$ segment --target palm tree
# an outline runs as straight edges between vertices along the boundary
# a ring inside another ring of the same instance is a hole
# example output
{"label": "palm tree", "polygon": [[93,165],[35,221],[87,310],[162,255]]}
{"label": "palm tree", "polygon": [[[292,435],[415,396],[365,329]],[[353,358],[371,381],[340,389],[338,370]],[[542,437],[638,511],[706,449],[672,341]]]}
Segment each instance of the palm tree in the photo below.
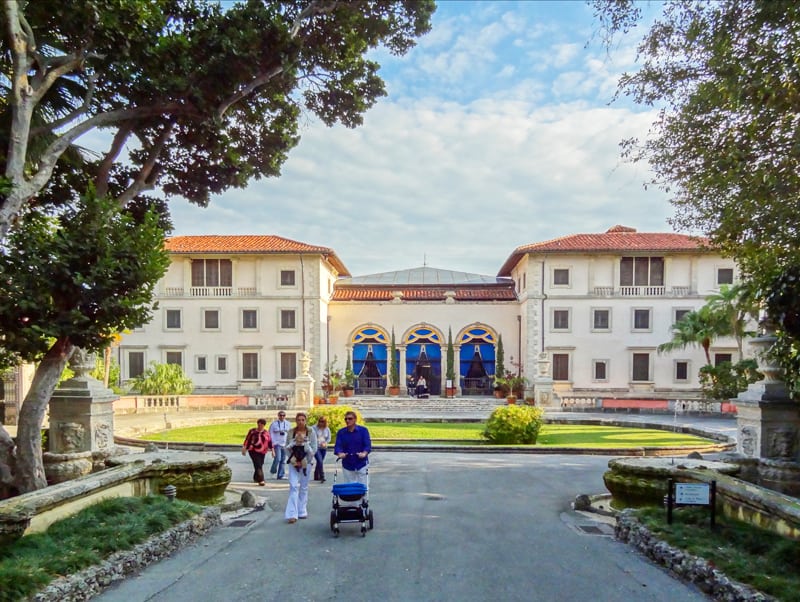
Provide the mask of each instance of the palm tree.
{"label": "palm tree", "polygon": [[708,296],[706,306],[722,321],[728,323],[728,330],[727,334],[731,334],[736,340],[740,360],[743,359],[743,339],[747,336],[751,336],[755,333],[747,329],[748,323],[758,315],[758,306],[753,298],[751,290],[747,285],[740,283],[733,286],[723,285],[718,293]]}
{"label": "palm tree", "polygon": [[659,354],[685,348],[692,345],[698,345],[703,348],[708,366],[712,364],[710,353],[710,346],[715,338],[729,334],[729,324],[706,305],[699,309],[688,313],[672,326],[672,340],[657,347]]}

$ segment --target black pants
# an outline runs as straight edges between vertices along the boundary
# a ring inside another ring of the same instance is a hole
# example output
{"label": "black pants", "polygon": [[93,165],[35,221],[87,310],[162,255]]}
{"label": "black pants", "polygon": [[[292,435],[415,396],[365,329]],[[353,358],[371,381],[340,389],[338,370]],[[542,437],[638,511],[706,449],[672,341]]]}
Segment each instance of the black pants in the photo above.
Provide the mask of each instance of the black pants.
{"label": "black pants", "polygon": [[256,452],[251,450],[249,454],[253,464],[254,470],[253,478],[254,482],[259,483],[265,481],[263,470],[263,467],[265,459],[265,453]]}

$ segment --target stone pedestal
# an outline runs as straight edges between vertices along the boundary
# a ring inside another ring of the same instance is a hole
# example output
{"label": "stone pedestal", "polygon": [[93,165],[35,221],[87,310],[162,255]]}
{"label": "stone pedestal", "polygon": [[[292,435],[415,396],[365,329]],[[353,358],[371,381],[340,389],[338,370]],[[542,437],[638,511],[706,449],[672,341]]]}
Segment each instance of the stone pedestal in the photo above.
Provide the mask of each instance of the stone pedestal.
{"label": "stone pedestal", "polygon": [[310,356],[308,352],[304,351],[300,360],[301,368],[301,375],[295,379],[294,397],[292,409],[304,410],[309,409],[313,406],[314,392],[314,380],[310,375]]}
{"label": "stone pedestal", "polygon": [[48,451],[44,455],[45,472],[49,483],[58,483],[86,474],[104,465],[105,461],[114,453],[113,432],[113,402],[119,397],[88,374],[94,366],[94,356],[77,349],[70,360],[70,366],[76,376],[64,382],[54,391],[49,404],[49,430]]}
{"label": "stone pedestal", "polygon": [[777,378],[778,368],[764,357],[764,353],[775,340],[774,336],[764,335],[751,340],[750,345],[754,347],[760,370],[765,376],[763,380],[750,385],[747,391],[739,394],[735,401],[737,408],[737,452],[746,457],[758,460],[758,485],[793,495],[800,493],[798,478],[800,474],[800,448],[798,444],[798,432],[800,428],[800,404],[790,398],[784,383]]}
{"label": "stone pedestal", "polygon": [[534,390],[535,405],[543,408],[554,407],[558,406],[553,390],[553,381],[550,370],[551,364],[547,353],[543,352],[539,354],[537,362],[537,373],[533,380]]}

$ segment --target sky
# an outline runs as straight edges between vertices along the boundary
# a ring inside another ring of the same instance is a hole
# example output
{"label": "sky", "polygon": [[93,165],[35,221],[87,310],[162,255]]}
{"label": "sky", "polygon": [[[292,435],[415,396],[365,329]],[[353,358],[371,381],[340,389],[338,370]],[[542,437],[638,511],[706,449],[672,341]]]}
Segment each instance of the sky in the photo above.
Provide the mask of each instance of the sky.
{"label": "sky", "polygon": [[599,233],[619,223],[646,232],[668,232],[672,209],[664,192],[643,185],[650,175],[646,165],[625,163],[620,157],[619,141],[646,134],[655,113],[622,99],[612,102],[620,74],[634,65],[636,39],[623,40],[609,53],[600,41],[590,6],[578,0],[520,2],[440,0],[429,33],[404,57],[375,52],[389,93],[365,114],[364,124],[358,128],[328,127],[307,116],[303,121],[300,144],[291,152],[280,177],[252,182],[246,189],[231,190],[212,199],[208,208],[199,208],[182,199],[170,200],[175,235],[220,234],[271,234],[333,249],[353,276],[426,266],[494,276],[516,247],[576,233]]}

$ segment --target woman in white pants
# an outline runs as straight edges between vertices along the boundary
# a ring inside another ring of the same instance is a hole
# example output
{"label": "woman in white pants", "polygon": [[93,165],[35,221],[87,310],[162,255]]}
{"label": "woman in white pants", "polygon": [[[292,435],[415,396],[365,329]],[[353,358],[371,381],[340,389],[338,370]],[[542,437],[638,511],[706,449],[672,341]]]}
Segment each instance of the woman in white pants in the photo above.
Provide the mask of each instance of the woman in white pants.
{"label": "woman in white pants", "polygon": [[287,457],[291,460],[296,447],[299,453],[301,447],[305,457],[307,466],[295,465],[288,466],[289,496],[285,511],[285,518],[289,524],[293,524],[299,519],[305,519],[308,515],[307,509],[309,480],[312,470],[313,459],[317,449],[317,440],[314,431],[307,426],[307,417],[305,413],[298,412],[295,418],[296,426],[288,432],[285,448]]}

